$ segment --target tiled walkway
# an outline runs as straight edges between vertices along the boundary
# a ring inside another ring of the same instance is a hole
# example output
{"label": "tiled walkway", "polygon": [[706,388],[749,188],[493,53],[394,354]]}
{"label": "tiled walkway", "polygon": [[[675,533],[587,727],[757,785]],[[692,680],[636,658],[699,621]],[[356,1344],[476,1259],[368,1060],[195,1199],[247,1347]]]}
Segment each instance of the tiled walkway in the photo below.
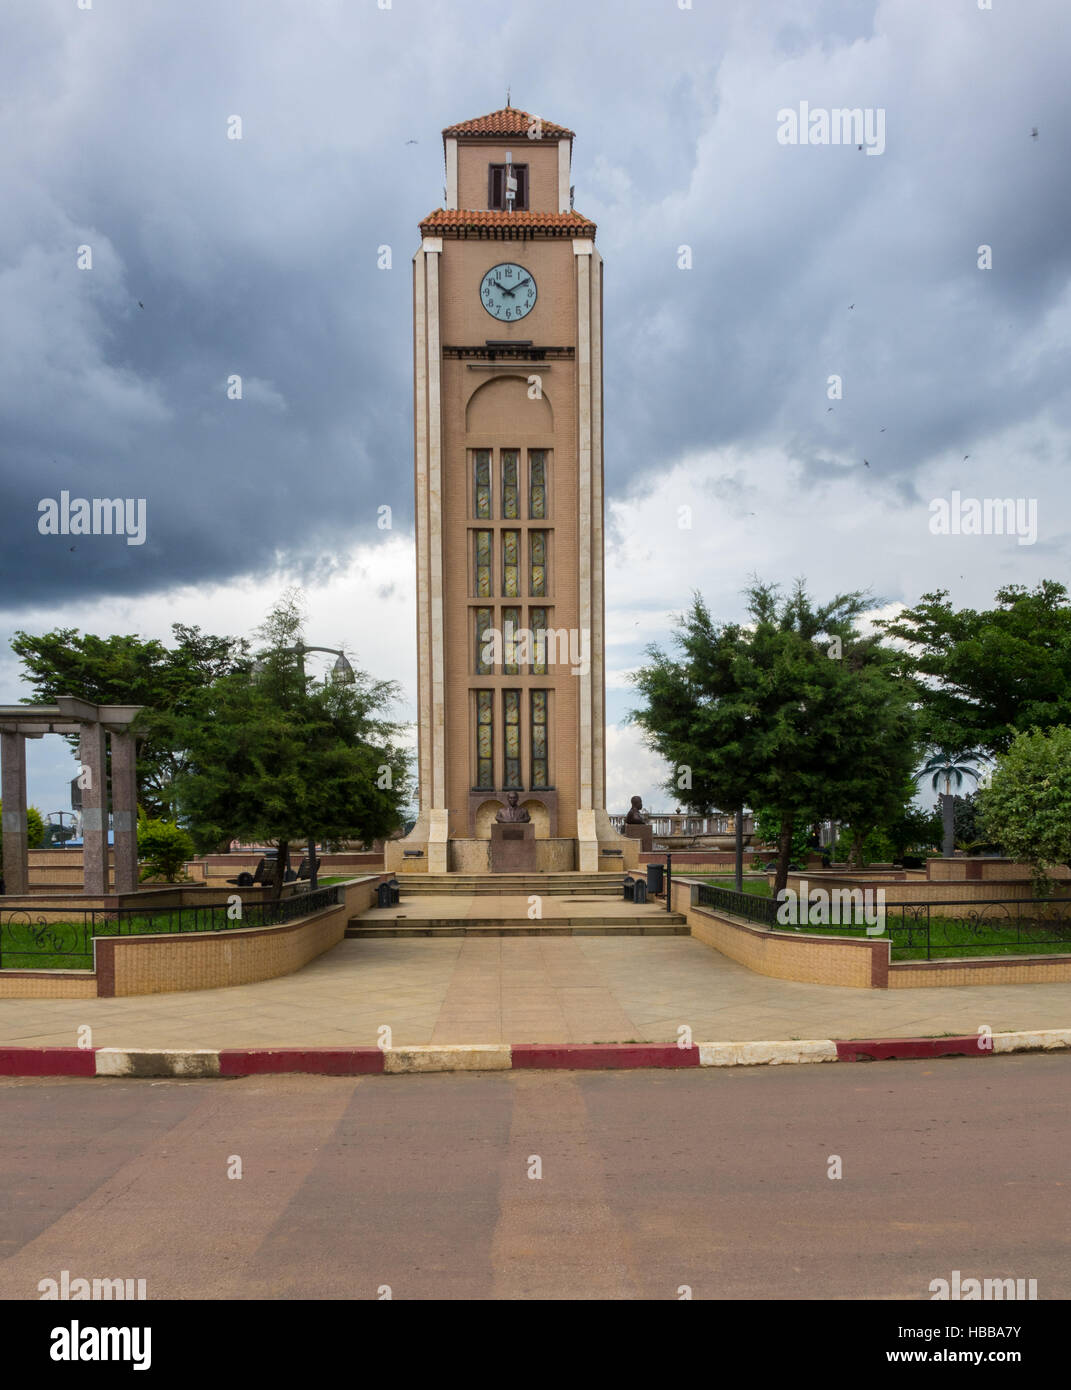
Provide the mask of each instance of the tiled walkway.
{"label": "tiled walkway", "polygon": [[172,1047],[376,1045],[380,1026],[390,1026],[394,1045],[455,1042],[584,1042],[675,1041],[679,1025],[688,1025],[696,1042],[974,1033],[983,1023],[1000,1032],[1071,1026],[1071,984],[1057,984],[872,991],[778,981],[757,975],[689,937],[524,937],[348,940],[294,975],[264,983],[201,992],[83,1001],[0,1001],[0,1043],[74,1045],[80,1025],[90,1024],[94,1046]]}

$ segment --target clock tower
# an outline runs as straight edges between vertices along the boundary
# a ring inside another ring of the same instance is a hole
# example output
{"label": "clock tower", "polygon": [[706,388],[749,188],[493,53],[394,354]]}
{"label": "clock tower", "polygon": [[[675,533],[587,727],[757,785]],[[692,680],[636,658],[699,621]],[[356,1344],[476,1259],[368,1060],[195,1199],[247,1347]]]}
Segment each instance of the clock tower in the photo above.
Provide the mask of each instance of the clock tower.
{"label": "clock tower", "polygon": [[602,259],[595,247],[596,226],[572,208],[571,167],[573,131],[510,107],[445,129],[446,204],[420,222],[421,245],[414,258],[414,381],[420,816],[407,839],[387,843],[387,867],[399,872],[490,872],[492,826],[513,792],[534,826],[536,870],[543,872],[618,870],[636,865],[636,843],[613,830],[605,809],[602,319]]}

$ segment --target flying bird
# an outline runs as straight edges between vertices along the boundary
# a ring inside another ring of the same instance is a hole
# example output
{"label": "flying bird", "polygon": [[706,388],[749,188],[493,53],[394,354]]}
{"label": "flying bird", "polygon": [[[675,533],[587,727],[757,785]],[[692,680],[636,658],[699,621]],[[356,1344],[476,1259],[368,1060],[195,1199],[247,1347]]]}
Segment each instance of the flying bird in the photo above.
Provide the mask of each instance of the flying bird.
{"label": "flying bird", "polygon": [[1038,138],[1038,128],[1034,127],[1036,128],[1032,128],[1031,135],[1035,142]]}
{"label": "flying bird", "polygon": [[415,139],[410,139],[405,142],[406,145],[414,145],[419,142]]}
{"label": "flying bird", "polygon": [[142,309],[144,309],[144,305],[142,301],[138,301],[138,307]]}
{"label": "flying bird", "polygon": [[886,431],[886,427],[881,427],[881,428],[880,432],[884,432]]}
{"label": "flying bird", "polygon": [[849,310],[853,310],[854,308],[854,303],[850,305],[849,306]]}
{"label": "flying bird", "polygon": [[870,465],[868,460],[864,459],[863,461],[865,466],[869,467]]}
{"label": "flying bird", "polygon": [[968,455],[964,455],[964,461],[968,460],[969,458],[969,453]]}
{"label": "flying bird", "polygon": [[827,407],[827,413],[831,413],[834,409],[833,407],[829,407],[828,409]]}

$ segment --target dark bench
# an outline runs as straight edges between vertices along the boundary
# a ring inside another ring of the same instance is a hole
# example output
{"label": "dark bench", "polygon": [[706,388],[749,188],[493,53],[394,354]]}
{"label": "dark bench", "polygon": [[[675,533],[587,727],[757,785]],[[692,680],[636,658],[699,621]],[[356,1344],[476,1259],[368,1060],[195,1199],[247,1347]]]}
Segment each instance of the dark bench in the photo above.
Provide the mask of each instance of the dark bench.
{"label": "dark bench", "polygon": [[252,875],[247,871],[243,871],[235,878],[226,879],[228,883],[243,887],[255,886],[267,882],[269,878],[267,867],[268,863],[267,858],[261,858]]}

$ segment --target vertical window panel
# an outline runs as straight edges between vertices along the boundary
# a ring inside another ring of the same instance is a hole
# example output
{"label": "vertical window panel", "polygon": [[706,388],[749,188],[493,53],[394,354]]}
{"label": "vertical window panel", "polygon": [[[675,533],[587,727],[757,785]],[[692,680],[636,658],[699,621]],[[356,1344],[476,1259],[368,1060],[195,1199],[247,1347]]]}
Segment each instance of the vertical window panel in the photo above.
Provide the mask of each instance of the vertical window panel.
{"label": "vertical window panel", "polygon": [[492,532],[488,530],[479,530],[474,532],[475,542],[475,589],[477,597],[488,598],[492,596]]}
{"label": "vertical window panel", "polygon": [[488,607],[480,607],[475,610],[475,627],[474,631],[475,647],[475,670],[477,674],[486,675],[494,674],[494,667],[493,662],[486,659],[484,653],[485,648],[490,642],[490,633],[493,623],[493,616],[492,609]]}
{"label": "vertical window panel", "polygon": [[515,530],[503,530],[502,535],[503,557],[503,593],[505,597],[516,598],[520,596],[520,532]]}
{"label": "vertical window panel", "polygon": [[477,702],[477,754],[476,785],[477,789],[493,789],[494,785],[493,749],[494,743],[493,704],[494,692],[490,690],[478,690],[476,694]]}
{"label": "vertical window panel", "polygon": [[522,789],[521,766],[520,690],[507,690],[503,692],[505,776],[504,788],[518,790]]}
{"label": "vertical window panel", "polygon": [[532,674],[546,674],[547,668],[547,647],[545,635],[548,624],[548,610],[544,607],[532,607],[529,611],[529,620],[533,635],[532,644],[532,661],[531,670]]}
{"label": "vertical window panel", "polygon": [[520,516],[519,473],[519,450],[503,450],[501,454],[502,488],[502,518],[508,520],[518,520]]}
{"label": "vertical window panel", "polygon": [[475,450],[474,455],[474,514],[479,519],[492,519],[491,499],[491,450]]}
{"label": "vertical window panel", "polygon": [[529,454],[529,519],[546,520],[546,450],[531,450]]}
{"label": "vertical window panel", "polygon": [[532,690],[531,695],[531,741],[532,773],[531,784],[533,788],[549,788],[549,758],[547,690]]}
{"label": "vertical window panel", "polygon": [[545,597],[547,592],[546,581],[546,570],[547,532],[540,530],[529,531],[530,563],[530,595],[534,597]]}
{"label": "vertical window panel", "polygon": [[516,607],[507,607],[502,610],[503,614],[503,675],[519,675],[519,668],[517,656],[517,633],[521,625],[520,609]]}

